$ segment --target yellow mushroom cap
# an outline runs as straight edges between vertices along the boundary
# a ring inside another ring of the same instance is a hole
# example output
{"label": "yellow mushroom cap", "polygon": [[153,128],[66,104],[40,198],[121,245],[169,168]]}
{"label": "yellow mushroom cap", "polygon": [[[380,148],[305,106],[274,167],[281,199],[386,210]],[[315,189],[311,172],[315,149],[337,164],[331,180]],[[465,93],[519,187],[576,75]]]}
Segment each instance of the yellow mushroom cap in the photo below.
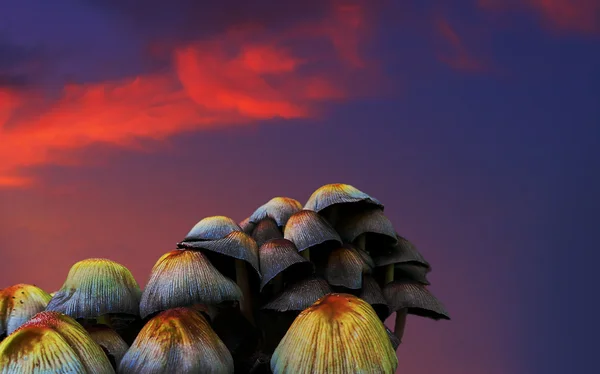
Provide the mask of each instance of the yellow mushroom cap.
{"label": "yellow mushroom cap", "polygon": [[194,309],[188,308],[174,308],[163,312],[150,319],[140,332],[134,342],[121,361],[118,372],[124,374],[138,373],[142,374],[175,373],[179,374],[194,373],[221,373],[226,374],[234,372],[233,358],[223,342],[212,329],[204,317]]}
{"label": "yellow mushroom cap", "polygon": [[371,306],[363,300],[353,295],[332,293],[324,296],[299,314],[276,349],[271,359],[271,370],[276,374],[328,373],[332,374],[355,373],[394,373],[398,363],[396,355],[384,326]]}
{"label": "yellow mushroom cap", "polygon": [[107,259],[92,258],[80,261],[72,266],[61,289],[57,291],[48,304],[47,310],[60,312],[76,318],[94,318],[109,313],[121,313],[133,315],[138,315],[141,292],[140,288],[130,271],[123,265]]}
{"label": "yellow mushroom cap", "polygon": [[51,298],[49,294],[34,285],[24,284],[17,284],[10,287],[0,290],[0,335],[5,333],[10,334],[35,315],[45,309]]}
{"label": "yellow mushroom cap", "polygon": [[60,313],[47,311],[39,313],[6,338],[0,345],[0,373],[5,374],[30,373],[82,373],[113,374],[114,370],[102,349],[90,336],[83,327],[70,317]]}

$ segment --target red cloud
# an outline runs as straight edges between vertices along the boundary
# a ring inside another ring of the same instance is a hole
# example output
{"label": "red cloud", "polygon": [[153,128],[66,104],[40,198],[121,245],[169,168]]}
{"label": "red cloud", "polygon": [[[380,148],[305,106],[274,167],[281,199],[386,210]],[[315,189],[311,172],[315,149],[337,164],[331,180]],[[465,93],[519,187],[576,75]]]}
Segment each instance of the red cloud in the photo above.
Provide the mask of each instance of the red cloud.
{"label": "red cloud", "polygon": [[484,65],[469,52],[462,40],[454,29],[445,18],[437,18],[436,23],[436,27],[439,34],[449,47],[450,52],[445,54],[438,54],[438,58],[443,62],[455,69],[475,72],[479,72],[485,70]]}
{"label": "red cloud", "polygon": [[[304,24],[274,36],[256,27],[231,30],[223,35],[175,48],[172,53],[173,71],[140,76],[123,81],[70,85],[63,88],[61,97],[44,110],[27,106],[33,97],[31,93],[0,92],[0,187],[27,185],[32,181],[23,174],[24,168],[49,164],[73,164],[68,151],[99,143],[133,147],[139,138],[162,139],[178,133],[216,126],[243,124],[253,121],[275,118],[304,118],[318,115],[319,102],[347,98],[352,90],[346,84],[348,76],[369,67],[360,57],[359,43],[366,26],[362,8],[355,3],[351,6],[335,3],[333,14],[318,24]],[[308,39],[325,42],[326,48],[305,54],[291,42]]]}
{"label": "red cloud", "polygon": [[502,10],[525,6],[538,13],[542,16],[546,25],[555,29],[565,31],[574,31],[588,33],[595,33],[600,32],[600,1],[596,0],[525,0],[521,1],[509,0],[478,0],[478,4],[484,8],[494,10]]}

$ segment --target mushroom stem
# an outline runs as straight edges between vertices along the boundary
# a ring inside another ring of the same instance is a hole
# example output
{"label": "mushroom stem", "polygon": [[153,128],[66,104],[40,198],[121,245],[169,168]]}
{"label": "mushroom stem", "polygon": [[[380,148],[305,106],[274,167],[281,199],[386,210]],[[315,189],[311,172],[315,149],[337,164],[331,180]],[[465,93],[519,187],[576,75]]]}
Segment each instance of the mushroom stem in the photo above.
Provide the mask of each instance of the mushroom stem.
{"label": "mushroom stem", "polygon": [[108,314],[104,314],[102,315],[97,317],[96,320],[98,324],[102,324],[112,328],[112,326],[110,318]]}
{"label": "mushroom stem", "polygon": [[310,261],[310,248],[308,248],[304,250],[299,253],[305,258]]}
{"label": "mushroom stem", "polygon": [[394,330],[394,334],[397,336],[401,343],[405,328],[407,315],[407,310],[408,309],[404,308],[397,311],[396,314]]}
{"label": "mushroom stem", "polygon": [[366,251],[366,235],[364,234],[360,234],[355,240],[355,246],[364,251]]}
{"label": "mushroom stem", "polygon": [[389,283],[393,282],[394,280],[394,273],[395,267],[394,269],[394,264],[390,264],[385,267],[385,275],[384,286]]}
{"label": "mushroom stem", "polygon": [[248,275],[246,265],[244,261],[237,259],[235,260],[236,274],[236,283],[240,288],[242,292],[242,299],[240,302],[240,311],[246,318],[250,322],[254,325],[255,323],[253,316],[252,310],[251,293],[249,285]]}

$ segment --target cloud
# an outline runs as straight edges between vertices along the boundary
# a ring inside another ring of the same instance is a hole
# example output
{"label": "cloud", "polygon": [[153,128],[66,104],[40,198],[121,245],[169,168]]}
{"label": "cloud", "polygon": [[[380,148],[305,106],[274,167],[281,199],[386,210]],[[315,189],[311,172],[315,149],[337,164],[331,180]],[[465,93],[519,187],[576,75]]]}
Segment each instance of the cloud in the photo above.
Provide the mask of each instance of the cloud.
{"label": "cloud", "polygon": [[508,0],[477,0],[479,6],[485,9],[500,11],[522,8],[538,13],[546,26],[556,31],[588,33],[595,34],[600,32],[600,2],[597,0],[526,0],[522,1]]}
{"label": "cloud", "polygon": [[487,70],[486,66],[478,59],[474,57],[465,45],[464,41],[462,39],[446,18],[442,17],[437,17],[435,23],[437,32],[445,44],[446,53],[438,53],[438,59],[454,69],[458,70],[474,72],[481,72]]}
{"label": "cloud", "polygon": [[336,2],[327,17],[293,24],[277,33],[261,25],[252,24],[233,26],[220,34],[179,44],[173,48],[158,48],[153,52],[168,55],[170,69],[142,74],[133,77],[103,82],[67,84],[62,89],[58,98],[50,97],[40,90],[0,89],[0,187],[26,186],[34,181],[30,168],[52,164],[76,165],[83,161],[72,158],[70,151],[98,144],[132,148],[138,147],[140,139],[162,139],[187,131],[195,131],[211,127],[240,125],[277,118],[313,118],[320,115],[321,103],[346,99],[361,91],[350,78],[369,73],[373,66],[361,57],[360,48],[366,28],[365,8],[357,2],[350,4]]}

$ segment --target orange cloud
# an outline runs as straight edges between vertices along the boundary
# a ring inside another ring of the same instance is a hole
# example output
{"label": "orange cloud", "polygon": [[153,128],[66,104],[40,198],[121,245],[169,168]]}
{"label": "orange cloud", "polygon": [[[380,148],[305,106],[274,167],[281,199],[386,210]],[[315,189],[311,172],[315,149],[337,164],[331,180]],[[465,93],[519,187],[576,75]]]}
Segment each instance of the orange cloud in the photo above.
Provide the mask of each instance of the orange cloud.
{"label": "orange cloud", "polygon": [[475,72],[479,72],[485,70],[484,65],[469,52],[463,41],[454,29],[445,18],[437,18],[436,23],[436,27],[439,34],[449,47],[450,53],[438,54],[438,58],[443,62],[455,69]]}
{"label": "orange cloud", "polygon": [[508,0],[478,0],[478,5],[485,9],[496,10],[503,10],[525,6],[540,14],[548,27],[563,31],[572,31],[588,33],[595,33],[600,32],[600,1],[596,0],[526,0],[522,1]]}
{"label": "orange cloud", "polygon": [[[50,164],[76,164],[80,162],[69,157],[69,151],[100,143],[126,147],[135,147],[139,139],[163,139],[178,133],[216,126],[245,124],[254,121],[276,118],[304,118],[317,116],[320,101],[347,98],[352,90],[346,85],[347,77],[358,69],[365,70],[368,66],[360,57],[359,46],[365,23],[361,7],[355,3],[351,6],[335,2],[334,13],[320,24],[299,26],[277,35],[271,35],[259,28],[237,28],[212,39],[195,42],[175,49],[172,53],[173,71],[135,77],[129,80],[65,86],[59,99],[46,109],[28,107],[30,92],[0,92],[0,187],[24,186],[32,181],[26,172],[25,168]],[[314,53],[307,56],[290,46],[293,39],[315,38],[329,43],[335,53]],[[335,69],[318,67],[321,62],[335,63]]]}

